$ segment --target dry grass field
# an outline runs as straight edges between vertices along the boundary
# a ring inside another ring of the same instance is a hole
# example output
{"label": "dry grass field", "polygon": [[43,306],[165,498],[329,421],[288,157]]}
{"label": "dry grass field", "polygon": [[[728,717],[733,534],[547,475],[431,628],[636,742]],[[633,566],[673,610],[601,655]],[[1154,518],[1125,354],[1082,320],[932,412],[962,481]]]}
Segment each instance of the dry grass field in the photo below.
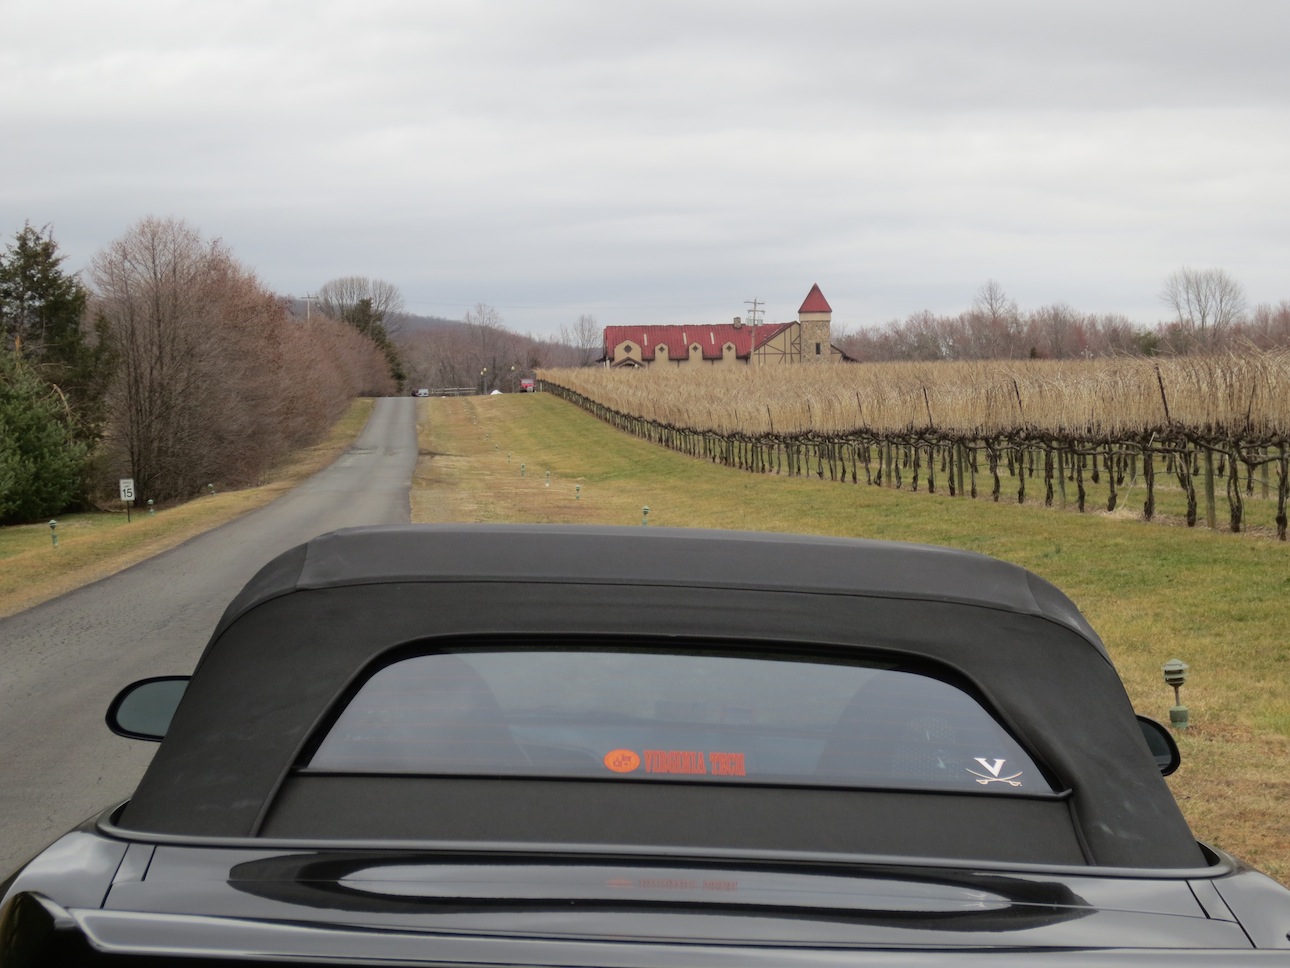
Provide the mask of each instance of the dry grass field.
{"label": "dry grass field", "polygon": [[572,405],[545,394],[433,399],[420,404],[421,456],[412,497],[413,520],[611,523],[639,525],[646,505],[650,524],[832,534],[924,542],[966,548],[1017,562],[1059,585],[1073,597],[1105,639],[1138,711],[1166,721],[1173,698],[1161,675],[1161,664],[1177,656],[1192,666],[1182,699],[1190,708],[1193,728],[1179,736],[1185,764],[1169,782],[1197,834],[1290,883],[1290,695],[1283,687],[1290,669],[1290,643],[1286,643],[1285,601],[1290,588],[1290,548],[1265,538],[1144,524],[1127,516],[1066,513],[1034,505],[1018,506],[736,471],[684,456],[611,429]]}

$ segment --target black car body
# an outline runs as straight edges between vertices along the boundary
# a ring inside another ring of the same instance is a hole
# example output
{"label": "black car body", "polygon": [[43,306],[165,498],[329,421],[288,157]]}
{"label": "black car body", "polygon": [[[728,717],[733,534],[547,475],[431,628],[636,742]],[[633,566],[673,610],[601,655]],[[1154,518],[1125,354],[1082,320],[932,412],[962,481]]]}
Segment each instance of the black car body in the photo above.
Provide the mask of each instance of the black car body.
{"label": "black car body", "polygon": [[183,696],[135,796],[68,834],[3,884],[0,968],[51,964],[417,964],[563,966],[767,966],[999,964],[1290,964],[1290,891],[1193,838],[1164,782],[1148,738],[1098,637],[1066,596],[1024,569],[963,551],[857,540],[673,529],[458,525],[359,529],[322,536],[270,562],[230,604],[188,684],[154,683],[129,693],[110,715],[118,729],[146,736],[146,713],[169,719],[167,692]]}

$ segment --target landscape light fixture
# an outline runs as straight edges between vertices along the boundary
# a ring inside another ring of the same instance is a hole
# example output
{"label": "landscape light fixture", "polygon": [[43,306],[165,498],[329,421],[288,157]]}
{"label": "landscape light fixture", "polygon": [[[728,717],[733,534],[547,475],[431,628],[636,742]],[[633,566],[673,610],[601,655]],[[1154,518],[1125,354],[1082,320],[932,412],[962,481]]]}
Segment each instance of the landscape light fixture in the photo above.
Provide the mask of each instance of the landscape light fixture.
{"label": "landscape light fixture", "polygon": [[1162,666],[1165,682],[1174,688],[1175,703],[1170,712],[1170,726],[1176,729],[1186,729],[1189,725],[1189,715],[1187,707],[1181,704],[1179,690],[1186,680],[1188,665],[1175,657]]}

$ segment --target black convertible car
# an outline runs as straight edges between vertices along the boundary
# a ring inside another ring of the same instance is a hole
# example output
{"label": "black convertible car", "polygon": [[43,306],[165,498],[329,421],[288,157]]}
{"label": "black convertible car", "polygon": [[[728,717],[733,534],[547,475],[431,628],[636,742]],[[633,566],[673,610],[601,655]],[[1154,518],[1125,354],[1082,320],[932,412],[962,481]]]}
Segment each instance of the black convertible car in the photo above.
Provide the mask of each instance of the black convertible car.
{"label": "black convertible car", "polygon": [[1101,641],[1066,596],[1026,570],[975,554],[895,543],[729,532],[543,526],[432,526],[359,529],[322,536],[273,560],[230,604],[190,680],[152,679],[126,689],[109,710],[109,725],[125,735],[163,740],[134,796],[66,835],[1,885],[0,968],[93,965],[349,964],[603,968],[819,968],[879,965],[1169,965],[1290,964],[1290,891],[1193,838],[1160,774],[1176,766],[1177,748],[1161,726],[1136,718]]}

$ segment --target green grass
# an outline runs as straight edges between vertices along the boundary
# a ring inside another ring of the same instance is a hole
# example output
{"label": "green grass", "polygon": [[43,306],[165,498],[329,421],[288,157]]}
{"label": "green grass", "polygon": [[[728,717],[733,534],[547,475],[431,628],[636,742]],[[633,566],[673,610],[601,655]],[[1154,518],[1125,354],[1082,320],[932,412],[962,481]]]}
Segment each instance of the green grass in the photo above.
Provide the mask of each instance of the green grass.
{"label": "green grass", "polygon": [[640,524],[642,506],[650,506],[649,524],[828,534],[933,543],[978,551],[1024,565],[1068,592],[1102,635],[1139,711],[1165,721],[1174,696],[1161,677],[1161,664],[1177,656],[1192,666],[1182,699],[1190,708],[1194,728],[1180,736],[1185,766],[1170,782],[1197,834],[1252,861],[1282,879],[1290,879],[1290,834],[1284,812],[1290,797],[1290,645],[1286,641],[1286,603],[1290,585],[1290,547],[1265,537],[1147,523],[1128,517],[937,495],[736,471],[678,454],[622,434],[553,396],[518,395],[432,400],[423,403],[422,458],[413,499],[414,519]]}

